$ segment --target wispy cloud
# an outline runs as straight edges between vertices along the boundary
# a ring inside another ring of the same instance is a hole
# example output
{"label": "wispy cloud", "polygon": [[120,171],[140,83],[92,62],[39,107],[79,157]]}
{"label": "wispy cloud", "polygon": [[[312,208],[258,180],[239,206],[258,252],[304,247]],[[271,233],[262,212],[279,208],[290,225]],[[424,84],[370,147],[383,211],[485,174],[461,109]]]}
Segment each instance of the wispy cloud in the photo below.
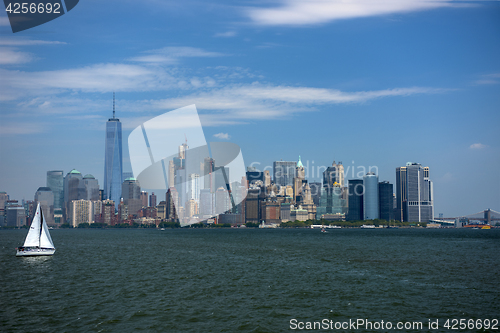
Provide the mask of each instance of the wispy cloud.
{"label": "wispy cloud", "polygon": [[163,48],[144,52],[144,55],[131,58],[130,61],[149,63],[173,64],[177,64],[181,58],[196,57],[217,57],[224,56],[224,54],[217,52],[206,51],[202,49],[198,48],[190,47],[165,47]]}
{"label": "wispy cloud", "polygon": [[474,143],[476,144],[471,144],[469,148],[474,150],[478,150],[483,149],[487,147],[488,146],[481,143]]}
{"label": "wispy cloud", "polygon": [[214,133],[214,137],[221,139],[227,140],[230,139],[230,135],[227,133],[221,133],[223,132],[215,134]]}
{"label": "wispy cloud", "polygon": [[443,93],[442,89],[416,87],[410,88],[400,88],[374,91],[344,92],[339,90],[318,88],[278,86],[254,84],[242,86],[231,86],[220,89],[214,89],[208,92],[201,92],[181,97],[163,100],[151,101],[151,107],[161,109],[172,109],[195,103],[199,110],[212,111],[211,116],[225,119],[238,121],[256,119],[274,119],[287,114],[310,111],[319,105],[349,103],[360,103],[379,98],[388,97],[407,96],[416,94]]}
{"label": "wispy cloud", "polygon": [[280,6],[263,8],[248,8],[246,13],[254,23],[261,25],[308,25],[326,23],[335,20],[384,15],[398,13],[402,13],[447,7],[470,6],[470,4],[458,3],[456,1],[444,0],[387,0],[383,1],[363,0],[282,0]]}
{"label": "wispy cloud", "polygon": [[20,64],[27,63],[33,60],[34,58],[30,53],[18,51],[14,48],[0,48],[0,65],[16,65]]}
{"label": "wispy cloud", "polygon": [[42,45],[61,45],[66,44],[65,42],[55,41],[36,40],[26,39],[18,39],[4,38],[0,38],[0,45],[9,46],[21,46]]}
{"label": "wispy cloud", "polygon": [[474,83],[480,85],[500,84],[500,73],[494,73],[492,74],[482,75],[480,79],[475,81]]}
{"label": "wispy cloud", "polygon": [[234,37],[238,34],[234,31],[226,31],[228,32],[217,33],[213,36],[216,37],[226,37],[226,38],[230,37]]}

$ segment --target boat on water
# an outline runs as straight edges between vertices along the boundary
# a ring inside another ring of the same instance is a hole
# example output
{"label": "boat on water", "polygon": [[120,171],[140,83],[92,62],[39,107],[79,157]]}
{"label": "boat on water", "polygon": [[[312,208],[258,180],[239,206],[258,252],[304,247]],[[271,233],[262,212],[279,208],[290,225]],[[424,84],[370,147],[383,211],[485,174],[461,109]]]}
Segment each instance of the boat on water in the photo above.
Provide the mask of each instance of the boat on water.
{"label": "boat on water", "polygon": [[362,225],[361,228],[366,229],[371,229],[375,228],[375,225]]}
{"label": "boat on water", "polygon": [[40,204],[38,204],[36,212],[30,227],[23,246],[16,248],[17,251],[16,256],[20,257],[35,256],[46,256],[53,255],[55,251],[55,248],[52,241],[47,224],[43,216],[43,213],[41,209]]}
{"label": "boat on water", "polygon": [[324,227],[323,229],[322,227],[321,232],[322,233],[327,233],[327,232]]}

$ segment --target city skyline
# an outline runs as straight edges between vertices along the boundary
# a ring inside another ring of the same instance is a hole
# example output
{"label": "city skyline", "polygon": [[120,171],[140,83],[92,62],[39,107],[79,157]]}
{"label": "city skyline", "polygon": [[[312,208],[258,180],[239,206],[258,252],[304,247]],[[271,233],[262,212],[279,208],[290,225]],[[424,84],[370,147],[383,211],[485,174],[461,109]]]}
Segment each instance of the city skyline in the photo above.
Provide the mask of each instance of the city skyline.
{"label": "city skyline", "polygon": [[[422,0],[381,12],[366,11],[366,16],[353,13],[344,16],[320,15],[304,3],[308,17],[291,15],[285,22],[270,14],[297,10],[287,0],[280,6],[260,4],[249,7],[239,3],[229,6],[222,2],[194,6],[190,1],[174,6],[145,0],[143,11],[138,12],[129,4],[120,3],[120,18],[106,18],[100,13],[96,15],[91,2],[82,3],[65,16],[41,26],[12,35],[4,12],[0,18],[0,67],[2,92],[0,98],[0,190],[19,200],[32,200],[37,188],[45,186],[46,170],[79,170],[93,175],[104,184],[103,160],[105,123],[112,113],[112,92],[116,91],[116,113],[123,123],[123,172],[129,172],[127,138],[132,129],[149,119],[176,108],[193,104],[197,105],[207,141],[230,141],[239,145],[245,155],[245,165],[271,166],[274,161],[292,161],[300,155],[306,170],[331,165],[332,161],[343,161],[347,181],[358,166],[377,166],[380,179],[396,184],[394,168],[415,162],[431,167],[436,205],[434,215],[458,216],[490,208],[498,211],[500,203],[500,150],[498,137],[500,70],[496,56],[500,48],[498,2],[484,2],[465,5],[452,1],[439,1],[432,9]],[[112,1],[100,4],[107,13],[113,11],[117,2]],[[342,4],[333,2],[337,13],[344,13]],[[309,181],[321,181],[321,175],[317,175]],[[469,170],[467,179],[463,180],[463,170]]]}

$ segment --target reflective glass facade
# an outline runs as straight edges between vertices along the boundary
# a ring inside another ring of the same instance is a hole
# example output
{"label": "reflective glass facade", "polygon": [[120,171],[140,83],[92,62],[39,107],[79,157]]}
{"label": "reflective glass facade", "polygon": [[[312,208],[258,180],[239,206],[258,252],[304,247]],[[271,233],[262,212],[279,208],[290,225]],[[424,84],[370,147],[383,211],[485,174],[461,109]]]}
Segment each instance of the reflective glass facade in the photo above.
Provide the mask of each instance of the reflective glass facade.
{"label": "reflective glass facade", "polygon": [[105,158],[104,183],[104,191],[103,193],[104,199],[112,199],[115,203],[115,211],[119,205],[121,197],[123,170],[122,163],[122,127],[119,119],[112,117],[106,124]]}

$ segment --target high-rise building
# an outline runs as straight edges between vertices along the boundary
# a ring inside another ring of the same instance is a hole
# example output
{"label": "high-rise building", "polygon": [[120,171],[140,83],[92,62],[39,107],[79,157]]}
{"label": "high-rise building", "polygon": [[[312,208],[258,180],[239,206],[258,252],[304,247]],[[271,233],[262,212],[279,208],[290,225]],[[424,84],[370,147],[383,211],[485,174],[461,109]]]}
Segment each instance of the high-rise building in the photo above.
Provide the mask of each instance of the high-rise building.
{"label": "high-rise building", "polygon": [[417,163],[408,163],[406,166],[406,210],[407,222],[427,222],[433,218],[433,188],[432,183],[429,178],[429,167],[423,167]]}
{"label": "high-rise building", "polygon": [[200,197],[200,176],[197,174],[193,173],[188,175],[188,201],[192,199],[199,203]]}
{"label": "high-rise building", "polygon": [[54,194],[49,187],[39,187],[35,194],[34,200],[36,207],[39,203],[42,210],[43,215],[48,226],[55,226],[54,219]]}
{"label": "high-rise building", "polygon": [[5,226],[6,220],[6,204],[9,199],[9,195],[5,192],[1,191],[3,192],[0,192],[0,226]]}
{"label": "high-rise building", "polygon": [[343,214],[345,216],[347,209],[347,204],[345,199],[343,199],[343,189],[338,183],[331,188],[323,187],[322,186],[319,204],[316,211],[316,219],[322,219],[323,215],[330,214],[334,214],[339,216]]}
{"label": "high-rise building", "polygon": [[139,182],[134,178],[128,178],[123,182],[121,191],[123,198],[123,203],[127,206],[129,214],[135,215],[142,207],[141,194],[141,190]]}
{"label": "high-rise building", "polygon": [[[157,200],[157,196],[156,196],[153,191],[151,195],[150,194],[149,203],[149,207],[156,207]],[[142,205],[146,207],[148,205]],[[147,196],[147,191],[146,194]]]}
{"label": "high-rise building", "polygon": [[406,171],[406,167],[405,166],[401,167],[396,167],[396,200],[395,219],[399,221],[408,221],[407,214],[406,203],[407,205],[407,194]]}
{"label": "high-rise building", "polygon": [[200,190],[200,195],[199,214],[202,215],[212,215],[213,211],[213,192],[212,194],[209,188],[205,188]]}
{"label": "high-rise building", "polygon": [[310,182],[309,185],[311,192],[311,196],[314,204],[318,207],[319,203],[321,193],[322,183],[318,182]]}
{"label": "high-rise building", "polygon": [[63,182],[64,188],[64,205],[63,214],[65,222],[69,223],[71,219],[71,201],[75,200],[86,199],[86,193],[84,181],[81,173],[75,169],[73,169],[66,175]]}
{"label": "high-rise building", "polygon": [[53,171],[47,171],[46,187],[49,187],[52,191],[54,195],[54,221],[57,225],[62,223],[62,218],[64,203],[64,176],[62,170],[55,170]]}
{"label": "high-rise building", "polygon": [[363,202],[363,206],[364,220],[370,220],[379,219],[379,205],[378,176],[374,173],[369,171],[363,178],[364,191]]}
{"label": "high-rise building", "polygon": [[215,195],[215,213],[217,214],[221,214],[228,211],[232,209],[231,203],[228,192],[225,188],[221,187],[219,187],[216,192]]}
{"label": "high-rise building", "polygon": [[363,208],[363,202],[364,188],[362,179],[353,179],[348,181],[348,209],[347,220],[352,221],[358,221],[364,219]]}
{"label": "high-rise building", "polygon": [[113,118],[108,119],[106,126],[105,153],[104,185],[104,199],[109,199],[114,201],[115,205],[115,209],[116,211],[119,203],[120,203],[121,195],[123,171],[122,158],[122,128],[121,123],[118,118],[115,117],[115,104],[114,93],[113,96]]}
{"label": "high-rise building", "polygon": [[282,186],[289,186],[287,185],[293,186],[293,180],[295,176],[296,168],[296,162],[290,161],[274,161],[273,164],[273,172],[274,184]]}
{"label": "high-rise building", "polygon": [[141,191],[141,202],[143,207],[148,207],[148,192],[146,191]]}
{"label": "high-rise building", "polygon": [[337,164],[334,160],[332,166],[327,168],[323,173],[323,186],[327,188],[331,188],[336,184],[340,185],[340,187],[344,187],[344,168],[341,161]]}
{"label": "high-rise building", "polygon": [[100,195],[99,194],[99,185],[97,180],[93,175],[89,174],[88,174],[83,177],[83,181],[85,189],[85,197],[82,199],[88,200],[95,201],[99,200]]}
{"label": "high-rise building", "polygon": [[75,228],[79,226],[79,224],[84,223],[89,223],[89,224],[94,222],[94,212],[93,201],[81,199],[82,200],[73,200],[71,203],[71,220],[70,224]]}
{"label": "high-rise building", "polygon": [[296,170],[294,179],[293,183],[294,195],[294,201],[297,203],[301,201],[302,189],[302,187],[305,182],[305,172],[304,167],[301,161],[301,157],[299,155],[299,159],[296,166]]}
{"label": "high-rise building", "polygon": [[379,218],[383,220],[390,221],[394,219],[393,214],[394,211],[393,206],[393,184],[389,183],[388,181],[384,181],[379,183]]}
{"label": "high-rise building", "polygon": [[177,210],[179,206],[178,207],[179,196],[176,188],[172,186],[168,190],[166,194],[166,210],[165,214],[167,219],[171,221],[177,220],[178,219],[178,215]]}

